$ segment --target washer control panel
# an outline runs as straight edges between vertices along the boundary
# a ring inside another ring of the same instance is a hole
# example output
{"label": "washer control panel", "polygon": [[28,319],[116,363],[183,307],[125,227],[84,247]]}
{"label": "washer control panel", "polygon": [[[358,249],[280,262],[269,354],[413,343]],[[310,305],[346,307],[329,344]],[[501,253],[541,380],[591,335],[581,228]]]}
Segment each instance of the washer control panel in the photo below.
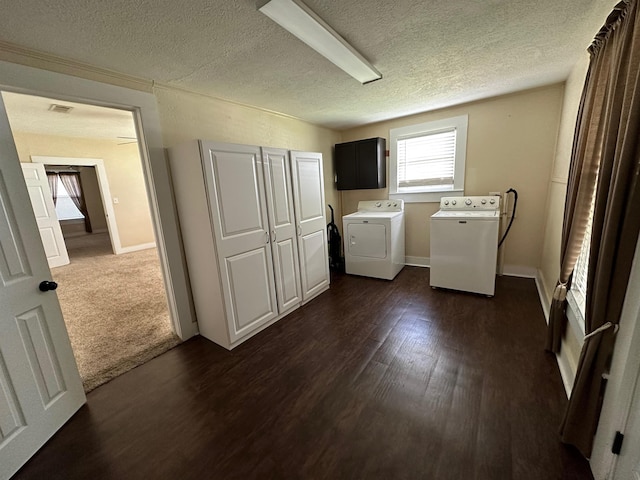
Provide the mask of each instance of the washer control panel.
{"label": "washer control panel", "polygon": [[500,207],[500,197],[496,196],[467,196],[465,197],[442,197],[440,203],[440,210],[498,210]]}
{"label": "washer control panel", "polygon": [[360,201],[358,204],[358,212],[373,212],[377,211],[382,212],[396,212],[404,210],[404,200],[374,200],[372,201]]}

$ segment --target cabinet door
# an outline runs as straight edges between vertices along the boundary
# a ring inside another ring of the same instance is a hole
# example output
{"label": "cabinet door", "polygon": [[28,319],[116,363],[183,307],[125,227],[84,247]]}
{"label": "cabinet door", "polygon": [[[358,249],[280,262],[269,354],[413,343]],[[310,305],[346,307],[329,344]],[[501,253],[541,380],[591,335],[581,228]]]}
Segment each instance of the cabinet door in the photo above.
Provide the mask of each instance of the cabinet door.
{"label": "cabinet door", "polygon": [[201,142],[203,164],[212,223],[215,239],[230,340],[234,342],[277,316],[277,309],[267,212],[262,161],[259,147]]}
{"label": "cabinet door", "polygon": [[358,176],[356,160],[356,143],[354,142],[335,144],[335,165],[337,180],[337,190],[349,190],[358,188]]}
{"label": "cabinet door", "polygon": [[328,251],[325,210],[322,155],[318,153],[290,151],[294,194],[294,201],[298,233],[298,244],[299,252],[303,301],[306,301],[328,287],[330,279],[329,274]]}
{"label": "cabinet door", "polygon": [[271,237],[271,245],[273,260],[278,309],[281,313],[301,303],[302,299],[301,292],[298,250],[291,178],[291,174],[287,151],[282,149],[262,148],[262,155],[265,178],[265,185]]}
{"label": "cabinet door", "polygon": [[386,168],[384,160],[384,139],[380,138],[371,138],[373,139],[364,140],[356,143],[355,152],[355,162],[359,188],[384,188],[386,185]]}

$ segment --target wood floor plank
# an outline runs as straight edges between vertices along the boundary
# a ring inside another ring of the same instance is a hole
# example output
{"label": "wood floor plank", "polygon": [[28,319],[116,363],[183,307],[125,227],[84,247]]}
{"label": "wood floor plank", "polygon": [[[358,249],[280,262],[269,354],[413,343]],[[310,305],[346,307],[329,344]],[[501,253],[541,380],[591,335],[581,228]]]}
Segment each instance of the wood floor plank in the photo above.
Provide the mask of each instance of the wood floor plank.
{"label": "wood floor plank", "polygon": [[556,432],[567,400],[554,357],[544,352],[545,323],[533,279],[498,277],[495,298],[429,288],[429,269],[406,267],[393,282],[339,274],[333,275],[331,289],[230,352],[204,339],[197,337],[88,394],[88,402],[17,475],[15,479],[259,479],[468,479],[491,480],[592,479],[587,462],[575,450],[560,443]]}

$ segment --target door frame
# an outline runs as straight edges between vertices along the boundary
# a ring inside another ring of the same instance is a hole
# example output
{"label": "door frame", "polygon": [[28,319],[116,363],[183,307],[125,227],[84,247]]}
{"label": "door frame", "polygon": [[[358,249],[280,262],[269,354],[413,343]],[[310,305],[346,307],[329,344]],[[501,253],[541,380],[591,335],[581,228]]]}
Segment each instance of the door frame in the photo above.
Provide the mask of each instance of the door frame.
{"label": "door frame", "polygon": [[160,124],[155,95],[149,93],[17,64],[0,61],[0,91],[5,91],[46,97],[131,111],[136,129],[139,149],[161,266],[165,282],[169,310],[174,330],[181,339],[185,340],[197,334],[197,329],[184,257],[169,170],[162,141]]}
{"label": "door frame", "polygon": [[640,378],[640,238],[637,243],[626,293],[614,350],[601,413],[594,441],[590,463],[594,478],[615,478],[615,472],[618,456],[610,452],[616,430],[624,433],[630,416],[634,395],[640,394],[638,387]]}
{"label": "door frame", "polygon": [[95,170],[104,211],[107,223],[107,227],[111,242],[113,253],[118,254],[127,253],[148,248],[152,248],[156,246],[156,242],[126,247],[122,247],[110,190],[106,171],[103,159],[97,158],[64,157],[46,156],[38,156],[32,155],[31,159],[33,163],[38,163],[51,165],[72,166],[81,166],[94,167]]}

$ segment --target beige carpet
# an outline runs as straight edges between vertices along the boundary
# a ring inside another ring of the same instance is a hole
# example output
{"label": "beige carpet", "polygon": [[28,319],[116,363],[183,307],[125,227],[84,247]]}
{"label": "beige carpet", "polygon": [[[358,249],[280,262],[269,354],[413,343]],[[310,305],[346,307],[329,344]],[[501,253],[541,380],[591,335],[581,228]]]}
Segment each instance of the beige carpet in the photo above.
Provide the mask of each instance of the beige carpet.
{"label": "beige carpet", "polygon": [[143,363],[177,345],[180,341],[171,328],[160,265],[156,248],[118,255],[112,253],[107,233],[70,238],[66,240],[71,261],[69,265],[52,269],[54,279],[59,285],[57,292],[80,373],[87,392],[117,376]]}

